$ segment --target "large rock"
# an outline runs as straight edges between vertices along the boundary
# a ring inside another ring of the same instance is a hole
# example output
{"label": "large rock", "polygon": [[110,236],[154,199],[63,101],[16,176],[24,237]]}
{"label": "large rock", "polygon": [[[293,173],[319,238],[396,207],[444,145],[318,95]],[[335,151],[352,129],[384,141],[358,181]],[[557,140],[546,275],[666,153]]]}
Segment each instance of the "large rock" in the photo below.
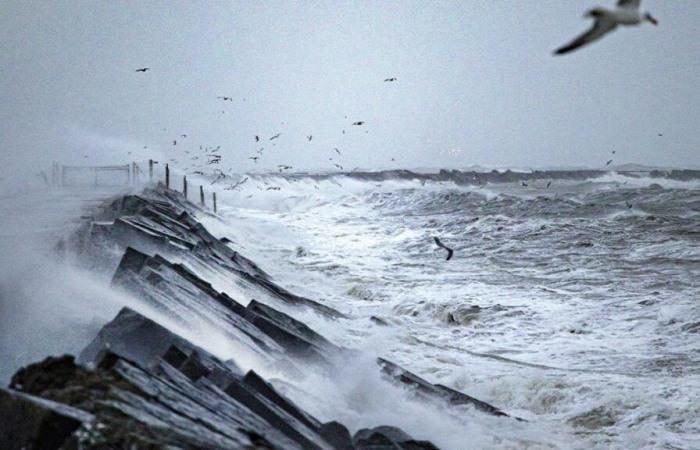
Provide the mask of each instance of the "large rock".
{"label": "large rock", "polygon": [[509,415],[494,406],[463,393],[439,384],[433,384],[413,373],[388,360],[379,357],[377,361],[383,373],[387,375],[393,380],[397,381],[406,386],[410,387],[415,394],[421,396],[446,402],[450,405],[469,405],[473,406],[478,410],[497,416],[507,416]]}
{"label": "large rock", "polygon": [[371,429],[361,429],[353,436],[353,442],[357,450],[437,450],[437,447],[427,441],[418,441],[413,438],[402,430],[398,428],[390,426],[379,426]]}
{"label": "large rock", "polygon": [[91,424],[94,420],[92,415],[66,405],[47,400],[12,390],[0,388],[0,449],[7,450],[51,450],[60,448],[71,439],[80,427]]}

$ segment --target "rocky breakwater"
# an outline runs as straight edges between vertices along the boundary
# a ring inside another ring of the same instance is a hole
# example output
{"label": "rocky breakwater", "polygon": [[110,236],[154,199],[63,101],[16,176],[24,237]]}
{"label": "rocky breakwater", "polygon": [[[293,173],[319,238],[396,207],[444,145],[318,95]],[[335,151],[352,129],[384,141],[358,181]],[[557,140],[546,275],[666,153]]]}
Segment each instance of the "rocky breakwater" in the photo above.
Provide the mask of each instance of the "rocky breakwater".
{"label": "rocky breakwater", "polygon": [[[359,430],[353,435],[343,424],[333,421],[324,423],[302,409],[254,370],[244,370],[235,359],[223,360],[165,326],[125,306],[76,358],[70,355],[51,357],[17,371],[7,388],[0,388],[0,449],[160,449],[435,449],[433,443],[414,439],[410,431],[380,424],[373,428]],[[330,320],[347,320],[343,314],[316,301],[295,295],[274,283],[259,267],[233,250],[231,240],[214,238],[195,217],[205,213],[178,194],[159,186],[137,195],[124,196],[105,204],[76,234],[69,244],[81,260],[106,268],[115,266],[111,284],[158,310],[174,328],[187,330],[193,319],[208,325],[237,345],[235,354],[289,371],[322,370],[351,362],[358,354],[334,344],[288,313],[297,308],[308,308]],[[377,370],[384,374],[386,382],[404,386],[408,395],[447,405],[471,405],[482,412],[510,419],[498,408],[447,387],[434,384],[385,359],[379,359]],[[201,274],[225,275],[248,293],[261,295],[245,304],[214,288]]]}

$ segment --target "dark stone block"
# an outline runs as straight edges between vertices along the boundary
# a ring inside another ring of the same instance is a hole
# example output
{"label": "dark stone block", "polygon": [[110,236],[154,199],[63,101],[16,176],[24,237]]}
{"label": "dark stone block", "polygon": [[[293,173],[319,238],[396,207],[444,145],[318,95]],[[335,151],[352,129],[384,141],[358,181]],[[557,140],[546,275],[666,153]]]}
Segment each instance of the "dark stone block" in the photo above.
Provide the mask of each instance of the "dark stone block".
{"label": "dark stone block", "polygon": [[252,299],[246,308],[244,317],[276,342],[295,356],[323,359],[323,354],[337,354],[341,352],[340,348],[332,344],[323,337],[301,322],[285,314]]}
{"label": "dark stone block", "polygon": [[258,397],[254,391],[241,382],[232,382],[224,391],[237,401],[245,406],[258,416],[262,418],[272,426],[280,431],[301,445],[304,449],[319,449],[320,447],[312,442],[297,429],[290,424],[285,418]]}
{"label": "dark stone block", "polygon": [[195,381],[200,378],[208,376],[211,372],[210,368],[206,366],[196,352],[192,352],[189,358],[184,362],[180,368],[180,371],[191,380]]}
{"label": "dark stone block", "polygon": [[188,355],[177,347],[176,345],[171,345],[168,349],[163,356],[163,359],[169,364],[175,368],[180,368],[188,358]]}
{"label": "dark stone block", "polygon": [[92,421],[91,415],[71,407],[29,395],[6,389],[0,388],[0,448],[4,450],[50,450],[59,449],[73,434],[81,425]]}
{"label": "dark stone block", "polygon": [[128,308],[123,308],[115,318],[101,329],[97,336],[83,351],[78,358],[78,362],[82,364],[98,364],[100,352],[106,350],[128,360],[132,361],[143,367],[150,367],[158,363],[161,357],[174,345],[183,352],[197,352],[201,360],[196,363],[192,361],[193,366],[188,373],[194,376],[199,369],[195,370],[198,365],[204,366],[211,371],[215,366],[233,372],[238,369],[230,364],[226,365],[200,348],[176,335],[160,325]]}
{"label": "dark stone block", "polygon": [[346,427],[338,422],[332,421],[321,425],[320,429],[320,433],[324,440],[333,446],[334,449],[339,450],[355,450],[355,447],[353,443],[352,437]]}
{"label": "dark stone block", "polygon": [[358,448],[365,449],[400,449],[400,443],[412,440],[412,437],[403,431],[395,427],[387,426],[380,426],[370,429],[361,429],[353,436],[353,441]]}
{"label": "dark stone block", "polygon": [[297,407],[288,399],[279,393],[268,383],[252,370],[247,373],[243,379],[244,383],[295,418],[313,430],[318,430],[320,425],[318,421],[305,413]]}

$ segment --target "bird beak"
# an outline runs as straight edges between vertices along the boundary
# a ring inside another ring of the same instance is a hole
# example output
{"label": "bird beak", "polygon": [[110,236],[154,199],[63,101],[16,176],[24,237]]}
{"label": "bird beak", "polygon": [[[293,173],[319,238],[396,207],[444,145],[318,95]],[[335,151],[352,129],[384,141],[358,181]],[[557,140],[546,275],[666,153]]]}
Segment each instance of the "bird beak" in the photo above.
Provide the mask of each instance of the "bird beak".
{"label": "bird beak", "polygon": [[650,15],[647,15],[647,20],[655,26],[658,26],[658,23],[657,19],[656,19]]}

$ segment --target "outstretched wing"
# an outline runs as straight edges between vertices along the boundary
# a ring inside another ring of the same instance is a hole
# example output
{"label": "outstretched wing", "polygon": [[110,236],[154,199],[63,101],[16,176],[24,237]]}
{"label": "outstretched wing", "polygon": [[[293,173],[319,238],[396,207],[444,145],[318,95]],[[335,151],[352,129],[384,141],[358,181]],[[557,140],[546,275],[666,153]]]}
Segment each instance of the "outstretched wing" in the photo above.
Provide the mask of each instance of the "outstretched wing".
{"label": "outstretched wing", "polygon": [[554,53],[556,56],[570,52],[599,39],[616,28],[617,24],[613,21],[604,17],[601,17],[596,19],[592,28],[568,44],[558,49]]}
{"label": "outstretched wing", "polygon": [[448,252],[446,259],[448,262],[452,257],[454,252],[453,250],[449,248],[445,248]]}
{"label": "outstretched wing", "polygon": [[617,4],[618,8],[630,8],[639,9],[641,1],[642,0],[619,0]]}

